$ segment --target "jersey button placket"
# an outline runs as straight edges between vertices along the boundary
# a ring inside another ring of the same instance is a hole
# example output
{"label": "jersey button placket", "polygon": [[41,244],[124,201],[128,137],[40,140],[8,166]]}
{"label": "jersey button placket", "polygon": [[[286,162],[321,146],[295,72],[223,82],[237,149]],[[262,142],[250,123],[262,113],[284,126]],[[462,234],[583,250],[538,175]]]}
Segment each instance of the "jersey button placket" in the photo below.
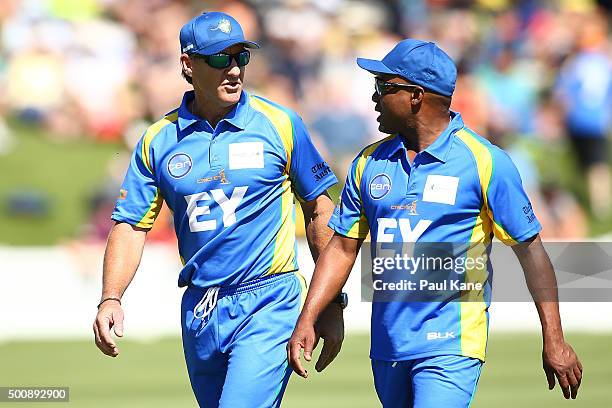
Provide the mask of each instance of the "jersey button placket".
{"label": "jersey button placket", "polygon": [[406,192],[405,196],[410,196],[414,194],[415,187],[415,183],[414,181],[416,177],[416,173],[418,166],[418,153],[411,164],[408,158],[407,153],[405,153],[403,157],[407,166],[408,170],[408,176]]}
{"label": "jersey button placket", "polygon": [[219,136],[213,134],[213,138],[210,144],[209,151],[209,158],[210,168],[214,170],[218,170],[219,169],[224,168],[223,158],[224,156],[222,151],[223,147],[223,143],[221,143],[217,140]]}
{"label": "jersey button placket", "polygon": [[417,194],[416,189],[416,185],[417,173],[420,166],[420,153],[415,156],[415,157],[412,164],[410,166],[410,171],[409,184],[407,194],[407,196],[412,196]]}

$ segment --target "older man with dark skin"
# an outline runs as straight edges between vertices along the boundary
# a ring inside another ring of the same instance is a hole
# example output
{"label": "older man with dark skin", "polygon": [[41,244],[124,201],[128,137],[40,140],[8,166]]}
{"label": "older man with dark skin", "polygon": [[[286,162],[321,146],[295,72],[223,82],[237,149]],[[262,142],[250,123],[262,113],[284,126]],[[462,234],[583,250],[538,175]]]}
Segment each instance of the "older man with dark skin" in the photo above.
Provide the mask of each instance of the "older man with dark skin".
{"label": "older man with dark skin", "polygon": [[[305,127],[297,113],[243,90],[245,69],[250,59],[250,49],[259,48],[257,44],[246,40],[237,21],[227,14],[210,11],[186,23],[180,32],[182,74],[195,90],[185,93],[181,106],[148,128],[136,147],[112,217],[117,222],[110,234],[104,259],[102,296],[93,328],[97,347],[106,355],[117,357],[119,350],[110,330],[122,338],[124,314],[120,301],[139,265],[147,232],[151,228],[164,201],[172,210],[183,268],[179,274],[178,285],[187,288],[183,294],[181,319],[184,352],[193,391],[201,407],[279,407],[292,370],[287,365],[285,348],[298,316],[305,289],[304,279],[298,272],[295,236],[294,196],[299,199],[304,213],[307,240],[314,260],[329,240],[333,232],[326,226],[334,206],[326,190],[338,181],[312,143]],[[344,332],[341,304],[331,304],[318,320],[318,330],[325,342],[320,365],[326,366],[340,346]]]}
{"label": "older man with dark skin", "polygon": [[[336,233],[318,260],[305,304],[288,346],[289,363],[300,376],[306,377],[307,373],[300,360],[300,349],[304,350],[304,359],[310,361],[317,336],[314,325],[319,315],[345,284],[363,241],[369,233],[372,239],[372,260],[376,257],[381,243],[469,243],[483,248],[479,255],[487,257],[493,235],[512,247],[521,264],[541,321],[543,337],[543,367],[551,390],[558,381],[565,398],[576,398],[582,375],[582,366],[571,346],[564,339],[558,307],[555,273],[539,237],[540,225],[522,188],[519,175],[509,157],[501,150],[465,127],[459,113],[449,111],[456,78],[456,68],[451,59],[433,43],[409,39],[401,42],[381,61],[358,59],[358,65],[375,75],[375,90],[372,99],[378,112],[379,130],[392,135],[362,150],[351,166],[341,200],[329,223]],[[474,279],[483,286],[464,298],[465,293],[456,293],[439,301],[411,300],[409,292],[402,301],[377,301],[375,292],[372,315],[371,359],[376,390],[383,407],[468,407],[472,400],[485,356],[490,295],[490,270],[486,267],[467,271],[463,280]],[[437,270],[417,270],[420,279],[429,279]]]}

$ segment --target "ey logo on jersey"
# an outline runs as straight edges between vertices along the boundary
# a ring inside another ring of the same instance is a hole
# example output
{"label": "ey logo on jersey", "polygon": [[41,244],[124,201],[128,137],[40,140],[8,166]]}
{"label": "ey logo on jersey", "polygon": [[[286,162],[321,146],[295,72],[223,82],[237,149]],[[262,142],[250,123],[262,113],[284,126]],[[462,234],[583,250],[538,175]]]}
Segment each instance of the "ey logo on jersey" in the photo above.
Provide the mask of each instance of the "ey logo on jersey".
{"label": "ey logo on jersey", "polygon": [[[377,225],[378,225],[376,242],[416,242],[431,224],[432,220],[419,220],[413,228],[409,218],[377,218]],[[399,228],[401,236],[401,241],[394,241],[395,232]]]}
{"label": "ey logo on jersey", "polygon": [[383,173],[375,176],[372,180],[369,185],[369,194],[374,200],[378,200],[382,198],[388,194],[391,190],[391,185],[392,185],[390,177]]}
{"label": "ey logo on jersey", "polygon": [[217,227],[217,219],[198,219],[202,216],[211,214],[210,205],[198,205],[213,201],[221,208],[223,215],[223,226],[227,227],[236,223],[236,217],[235,213],[249,186],[241,186],[233,189],[230,199],[227,197],[222,189],[215,189],[194,194],[184,197],[187,202],[187,207],[186,212],[189,218],[189,227],[191,232],[198,232],[215,230]]}

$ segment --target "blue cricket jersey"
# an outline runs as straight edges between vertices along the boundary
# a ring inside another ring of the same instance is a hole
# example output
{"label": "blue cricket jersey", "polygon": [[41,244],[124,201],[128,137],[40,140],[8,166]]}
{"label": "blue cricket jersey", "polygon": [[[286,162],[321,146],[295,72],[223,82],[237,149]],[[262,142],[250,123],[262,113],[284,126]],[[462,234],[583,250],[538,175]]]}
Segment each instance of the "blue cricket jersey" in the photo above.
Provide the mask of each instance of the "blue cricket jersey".
{"label": "blue cricket jersey", "polygon": [[[377,243],[394,242],[451,243],[481,243],[480,248],[488,248],[493,236],[510,245],[532,238],[541,230],[514,164],[505,152],[465,127],[460,114],[452,112],[450,124],[429,147],[417,154],[410,164],[402,139],[399,135],[390,136],[365,148],[351,164],[341,199],[328,225],[337,232],[348,237],[364,239],[370,232],[374,250]],[[465,302],[372,302],[371,358],[390,361],[405,360],[445,354],[461,355],[484,360],[488,328],[488,311],[490,296],[490,265],[488,258],[484,270],[472,270],[467,272],[471,279],[485,284],[475,301]]]}
{"label": "blue cricket jersey", "polygon": [[338,181],[314,146],[300,117],[294,112],[262,98],[243,91],[240,100],[228,115],[213,129],[207,121],[193,115],[187,108],[195,93],[186,92],[180,107],[149,127],[136,146],[112,216],[113,220],[150,230],[164,200],[172,211],[181,259],[184,265],[179,276],[179,286],[191,285],[200,287],[233,285],[271,274],[297,270],[294,196],[303,201],[313,200]]}

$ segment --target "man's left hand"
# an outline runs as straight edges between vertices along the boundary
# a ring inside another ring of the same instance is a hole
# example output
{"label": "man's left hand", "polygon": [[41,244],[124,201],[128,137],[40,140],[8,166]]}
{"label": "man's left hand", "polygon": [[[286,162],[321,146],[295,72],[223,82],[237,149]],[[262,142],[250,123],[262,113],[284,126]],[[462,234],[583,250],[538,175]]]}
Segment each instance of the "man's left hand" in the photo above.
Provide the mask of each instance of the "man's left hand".
{"label": "man's left hand", "polygon": [[556,378],[566,399],[570,398],[575,399],[582,380],[582,365],[572,347],[562,340],[550,344],[545,341],[542,355],[543,359],[543,366],[547,379],[550,391],[554,388]]}
{"label": "man's left hand", "polygon": [[315,326],[316,334],[324,339],[324,343],[321,352],[315,366],[316,371],[320,372],[326,368],[335,358],[340,352],[344,336],[344,328],[343,311],[340,305],[336,303],[331,303],[320,315]]}

